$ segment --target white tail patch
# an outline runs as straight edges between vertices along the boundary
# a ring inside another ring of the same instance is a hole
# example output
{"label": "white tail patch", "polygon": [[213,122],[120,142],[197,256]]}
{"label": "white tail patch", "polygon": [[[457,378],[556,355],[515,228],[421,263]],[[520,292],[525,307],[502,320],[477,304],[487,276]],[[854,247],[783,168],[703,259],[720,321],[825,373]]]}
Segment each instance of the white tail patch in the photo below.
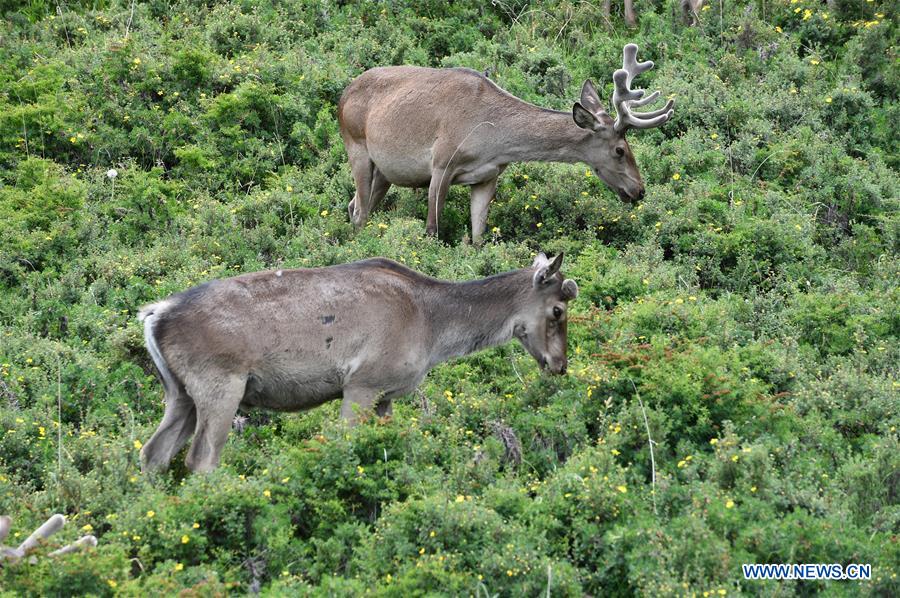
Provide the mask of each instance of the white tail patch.
{"label": "white tail patch", "polygon": [[279,270],[275,272],[276,277],[281,277],[283,275],[283,271],[281,270]]}
{"label": "white tail patch", "polygon": [[178,392],[178,384],[168,367],[155,338],[154,326],[157,319],[165,310],[169,305],[167,301],[164,301],[149,305],[140,311],[137,318],[144,323],[144,336],[147,349],[156,367],[160,374],[165,390],[167,396],[177,396]]}

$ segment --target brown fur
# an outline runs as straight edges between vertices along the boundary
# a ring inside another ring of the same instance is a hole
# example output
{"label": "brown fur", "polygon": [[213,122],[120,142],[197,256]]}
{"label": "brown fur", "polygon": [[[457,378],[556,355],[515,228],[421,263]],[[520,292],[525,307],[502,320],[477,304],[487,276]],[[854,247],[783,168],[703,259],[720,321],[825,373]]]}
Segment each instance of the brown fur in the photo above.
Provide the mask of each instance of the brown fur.
{"label": "brown fur", "polygon": [[615,130],[612,119],[602,111],[601,102],[594,96],[595,110],[575,114],[582,104],[575,104],[572,112],[561,112],[532,105],[506,92],[481,73],[464,68],[436,69],[408,66],[374,68],[360,75],[345,90],[338,106],[338,119],[356,185],[356,194],[348,206],[351,218],[356,226],[362,226],[393,184],[406,187],[429,187],[427,231],[436,234],[438,221],[450,184],[471,186],[472,241],[479,242],[485,227],[488,207],[496,188],[498,177],[510,163],[523,161],[584,162],[625,200],[640,199],[644,189],[634,158],[622,131]]}

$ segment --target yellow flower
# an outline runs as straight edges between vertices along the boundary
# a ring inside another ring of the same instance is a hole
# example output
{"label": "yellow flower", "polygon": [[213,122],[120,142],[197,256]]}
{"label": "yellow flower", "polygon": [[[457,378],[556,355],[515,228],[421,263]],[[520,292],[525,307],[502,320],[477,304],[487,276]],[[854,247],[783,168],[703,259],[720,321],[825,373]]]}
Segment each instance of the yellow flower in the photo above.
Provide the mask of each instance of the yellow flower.
{"label": "yellow flower", "polygon": [[133,445],[136,450],[140,450],[142,447],[142,443],[138,440],[137,439],[133,441]]}
{"label": "yellow flower", "polygon": [[146,513],[146,517],[149,518],[151,518],[155,517],[155,512],[152,510],[148,510]]}
{"label": "yellow flower", "polygon": [[737,455],[733,455],[731,458],[731,459],[733,462],[737,462],[739,460],[739,456]]}
{"label": "yellow flower", "polygon": [[114,589],[117,587],[117,583],[116,581],[112,579],[108,579],[107,582],[109,586],[109,587]]}
{"label": "yellow flower", "polygon": [[806,9],[803,11],[803,15],[802,20],[806,21],[810,19],[812,15],[812,11],[810,9]]}
{"label": "yellow flower", "polygon": [[720,595],[723,596],[727,593],[725,589],[720,589],[716,592]]}
{"label": "yellow flower", "polygon": [[613,456],[617,456],[621,454],[620,453],[617,449],[613,449],[612,448],[611,453]]}
{"label": "yellow flower", "polygon": [[730,499],[726,502],[726,504],[725,505],[727,509],[730,509],[734,507],[735,505],[734,501]]}
{"label": "yellow flower", "polygon": [[183,535],[181,538],[181,542],[182,544],[186,544],[190,542],[190,539],[188,535]]}
{"label": "yellow flower", "polygon": [[825,102],[830,104],[833,101],[831,97],[830,96],[825,98]]}
{"label": "yellow flower", "polygon": [[86,524],[80,529],[85,532],[89,532],[93,531],[93,528],[91,524]]}
{"label": "yellow flower", "polygon": [[780,26],[776,26],[775,29],[776,32],[781,33],[782,33],[782,28]]}
{"label": "yellow flower", "polygon": [[752,486],[750,489],[751,492],[755,493],[757,491],[757,487],[756,486]]}
{"label": "yellow flower", "polygon": [[539,228],[543,226],[543,223],[542,222],[538,222],[536,225],[537,228]]}
{"label": "yellow flower", "polygon": [[683,304],[684,302],[684,300],[683,299],[679,297],[680,298],[676,298],[674,302],[677,304]]}
{"label": "yellow flower", "polygon": [[677,465],[678,468],[682,468],[686,467],[687,462],[684,460],[682,460],[678,462]]}
{"label": "yellow flower", "polygon": [[383,230],[388,228],[388,225],[384,223],[378,223],[378,228]]}
{"label": "yellow flower", "polygon": [[592,174],[590,170],[586,170],[585,173],[585,177],[591,178]]}
{"label": "yellow flower", "polygon": [[269,489],[265,489],[263,492],[263,495],[268,498],[272,497],[271,496],[271,493]]}
{"label": "yellow flower", "polygon": [[712,140],[716,140],[718,138],[718,134],[716,133],[713,133],[709,135]]}
{"label": "yellow flower", "polygon": [[293,188],[291,185],[287,185],[286,188],[286,190],[288,193],[292,193],[293,192]]}
{"label": "yellow flower", "polygon": [[324,210],[319,214],[323,217],[327,217],[329,212],[328,212],[327,208],[326,210]]}
{"label": "yellow flower", "polygon": [[200,526],[201,525],[197,522],[194,522],[192,526],[193,529],[198,529]]}
{"label": "yellow flower", "polygon": [[462,495],[457,495],[454,502],[461,503],[465,501],[465,497]]}
{"label": "yellow flower", "polygon": [[77,143],[77,138],[74,136],[73,136],[69,139],[72,144]]}
{"label": "yellow flower", "polygon": [[718,439],[716,438],[714,438],[709,441],[709,442],[711,445],[715,445],[718,444]]}
{"label": "yellow flower", "polygon": [[524,176],[523,174],[523,179],[526,180],[530,179],[529,178],[529,177],[526,173]]}
{"label": "yellow flower", "polygon": [[616,487],[617,490],[622,493],[627,493],[627,486],[623,485],[620,485]]}
{"label": "yellow flower", "polygon": [[175,564],[174,569],[176,571],[182,571],[184,567],[184,565],[180,562]]}
{"label": "yellow flower", "polygon": [[[818,59],[814,58],[813,57],[810,61],[810,64],[814,66],[820,64],[820,62]],[[792,93],[796,93],[796,91],[792,89]]]}
{"label": "yellow flower", "polygon": [[680,180],[681,176],[679,173],[676,173],[672,175],[672,179],[676,181],[679,180]]}
{"label": "yellow flower", "polygon": [[136,58],[133,59],[133,64],[137,65],[141,64],[141,59],[136,57]]}

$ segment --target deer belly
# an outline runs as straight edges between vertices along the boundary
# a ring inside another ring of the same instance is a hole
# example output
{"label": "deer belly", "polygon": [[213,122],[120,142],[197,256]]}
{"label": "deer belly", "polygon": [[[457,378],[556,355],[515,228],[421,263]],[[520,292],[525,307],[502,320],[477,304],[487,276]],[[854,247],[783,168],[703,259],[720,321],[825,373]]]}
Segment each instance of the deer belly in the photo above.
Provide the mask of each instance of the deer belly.
{"label": "deer belly", "polygon": [[241,405],[248,407],[260,407],[280,411],[297,411],[309,409],[338,398],[342,395],[344,372],[332,367],[312,368],[304,372],[268,371],[251,373],[248,378],[246,390]]}
{"label": "deer belly", "polygon": [[432,166],[430,149],[414,152],[392,151],[388,148],[373,147],[371,143],[368,148],[370,157],[378,170],[392,184],[404,187],[426,187],[430,184]]}

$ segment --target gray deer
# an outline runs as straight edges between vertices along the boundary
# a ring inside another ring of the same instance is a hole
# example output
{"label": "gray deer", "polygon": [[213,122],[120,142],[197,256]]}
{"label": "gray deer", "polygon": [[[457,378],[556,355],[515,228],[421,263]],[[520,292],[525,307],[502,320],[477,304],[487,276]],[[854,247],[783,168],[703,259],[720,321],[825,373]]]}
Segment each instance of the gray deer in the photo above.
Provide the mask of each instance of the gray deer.
{"label": "gray deer", "polygon": [[262,407],[283,411],[305,410],[342,397],[341,416],[352,424],[373,407],[379,416],[390,415],[392,399],[413,391],[432,367],[449,359],[517,339],[542,367],[557,375],[566,372],[567,302],[577,297],[578,285],[561,274],[562,253],[552,261],[539,253],[531,267],[461,284],[430,278],[384,257],[324,268],[260,272],[209,282],[141,309],[146,345],[164,386],[166,407],[161,424],[141,451],[144,469],[164,469],[193,432],[194,438],[185,462],[193,472],[215,469],[238,407]]}
{"label": "gray deer", "polygon": [[428,187],[427,232],[435,234],[450,184],[470,185],[472,242],[479,243],[486,224],[488,207],[496,188],[498,177],[512,161],[586,162],[623,200],[635,201],[643,197],[644,185],[625,135],[627,129],[658,127],[673,116],[673,100],[654,112],[641,113],[631,110],[658,99],[659,91],[644,97],[644,90],[631,90],[632,79],[653,66],[653,61],[636,62],[637,46],[629,43],[623,50],[623,68],[614,73],[613,103],[617,112],[615,121],[608,115],[590,79],[583,84],[580,100],[569,113],[541,108],[514,97],[480,73],[464,68],[436,69],[408,66],[374,68],[360,75],[344,91],[337,110],[340,127],[357,190],[348,207],[352,222],[360,228],[393,184],[406,187]]}

